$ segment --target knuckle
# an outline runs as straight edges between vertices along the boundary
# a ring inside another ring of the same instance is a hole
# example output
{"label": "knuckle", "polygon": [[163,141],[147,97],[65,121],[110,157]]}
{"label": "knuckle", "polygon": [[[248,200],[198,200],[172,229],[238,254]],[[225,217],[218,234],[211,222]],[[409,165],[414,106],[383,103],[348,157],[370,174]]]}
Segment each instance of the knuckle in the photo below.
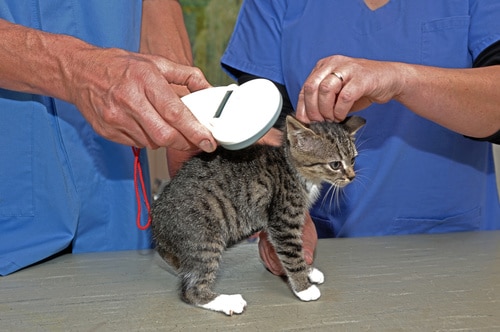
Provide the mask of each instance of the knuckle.
{"label": "knuckle", "polygon": [[334,60],[334,56],[330,56],[332,57],[323,58],[319,60],[318,61],[316,65],[319,68],[321,68],[325,66],[328,66],[330,62]]}
{"label": "knuckle", "polygon": [[335,83],[330,80],[324,80],[319,84],[318,89],[318,93],[323,95],[328,94],[333,90],[335,86],[334,84]]}
{"label": "knuckle", "polygon": [[119,112],[117,108],[111,107],[105,110],[102,114],[102,118],[105,123],[111,125],[116,125],[121,123],[121,112]]}
{"label": "knuckle", "polygon": [[349,103],[353,102],[355,98],[353,93],[349,90],[347,89],[343,89],[339,95],[338,97],[341,102],[344,103]]}
{"label": "knuckle", "polygon": [[172,147],[179,148],[180,140],[177,136],[176,132],[172,127],[167,126],[162,128],[158,128],[151,136],[151,145],[158,147],[162,146],[165,147]]}
{"label": "knuckle", "polygon": [[170,128],[166,128],[166,129],[158,131],[158,132],[155,136],[155,141],[157,145],[166,146],[171,146],[174,141],[174,137],[173,132]]}
{"label": "knuckle", "polygon": [[307,81],[306,81],[303,86],[303,90],[305,94],[311,94],[315,92],[316,90],[317,84],[313,82]]}
{"label": "knuckle", "polygon": [[165,103],[163,111],[164,115],[168,122],[173,123],[179,122],[180,121],[184,118],[186,109],[181,105],[177,103],[172,100],[167,100]]}
{"label": "knuckle", "polygon": [[203,78],[204,76],[204,75],[200,68],[196,67],[190,67],[192,72],[191,75],[192,76],[195,78]]}

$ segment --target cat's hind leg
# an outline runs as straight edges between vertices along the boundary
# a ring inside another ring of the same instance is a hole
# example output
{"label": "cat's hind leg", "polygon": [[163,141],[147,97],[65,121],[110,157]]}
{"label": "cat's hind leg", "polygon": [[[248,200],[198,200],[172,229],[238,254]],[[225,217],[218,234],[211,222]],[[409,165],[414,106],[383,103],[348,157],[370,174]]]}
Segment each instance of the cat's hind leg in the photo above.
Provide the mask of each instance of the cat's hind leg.
{"label": "cat's hind leg", "polygon": [[225,294],[219,294],[215,299],[208,303],[203,305],[199,305],[200,307],[211,310],[218,311],[222,312],[230,316],[233,314],[241,314],[244,310],[247,304],[246,302],[240,294],[227,295]]}
{"label": "cat's hind leg", "polygon": [[228,294],[219,294],[213,291],[216,279],[217,272],[219,268],[220,261],[224,247],[212,243],[210,244],[199,244],[197,252],[185,257],[181,259],[182,263],[180,275],[181,279],[181,296],[184,301],[188,303],[202,308],[225,313],[226,315],[241,314],[244,310],[247,304],[240,294],[226,295]]}
{"label": "cat's hind leg", "polygon": [[200,278],[195,276],[191,273],[189,273],[183,276],[183,282],[181,287],[182,299],[186,302],[202,308],[225,313],[226,315],[241,314],[244,310],[247,304],[246,302],[240,294],[234,294],[230,295],[226,294],[219,294],[211,290],[215,280],[215,274],[208,273]]}

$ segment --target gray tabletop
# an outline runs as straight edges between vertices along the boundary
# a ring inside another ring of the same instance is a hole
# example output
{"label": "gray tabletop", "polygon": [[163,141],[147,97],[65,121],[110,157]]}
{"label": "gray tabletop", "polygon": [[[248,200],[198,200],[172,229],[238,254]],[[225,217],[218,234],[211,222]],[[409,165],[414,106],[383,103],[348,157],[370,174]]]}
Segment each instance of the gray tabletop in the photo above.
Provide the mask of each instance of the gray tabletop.
{"label": "gray tabletop", "polygon": [[191,330],[214,331],[237,330],[312,330],[317,331],[362,330],[387,331],[402,330],[445,331],[468,330],[500,330],[500,231],[450,234],[320,240],[315,265],[325,273],[325,283],[320,287],[323,296],[316,302],[302,302],[295,297],[282,279],[267,272],[259,261],[256,244],[243,243],[229,250],[224,257],[224,263],[219,277],[218,290],[228,294],[241,293],[249,305],[242,315],[226,316],[222,314],[188,306],[178,298],[177,279],[153,252],[124,252],[66,255],[0,279],[0,331],[104,331]]}

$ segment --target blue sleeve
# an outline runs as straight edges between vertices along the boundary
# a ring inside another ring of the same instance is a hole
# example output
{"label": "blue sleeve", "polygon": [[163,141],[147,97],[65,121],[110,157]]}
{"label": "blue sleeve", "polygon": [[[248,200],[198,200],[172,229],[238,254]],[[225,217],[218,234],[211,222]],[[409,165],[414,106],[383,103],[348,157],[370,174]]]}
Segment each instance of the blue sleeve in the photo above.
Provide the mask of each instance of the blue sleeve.
{"label": "blue sleeve", "polygon": [[500,1],[496,0],[471,0],[470,11],[471,23],[470,21],[469,40],[469,48],[473,58],[476,59],[482,51],[484,51],[487,47],[500,40]]}
{"label": "blue sleeve", "polygon": [[267,78],[278,83],[283,84],[284,82],[281,63],[281,49],[276,45],[281,45],[281,33],[282,21],[286,11],[286,1],[282,0],[245,0],[241,8],[233,33],[226,50],[222,57],[221,62],[224,69],[228,74],[234,78],[234,69],[257,76]]}

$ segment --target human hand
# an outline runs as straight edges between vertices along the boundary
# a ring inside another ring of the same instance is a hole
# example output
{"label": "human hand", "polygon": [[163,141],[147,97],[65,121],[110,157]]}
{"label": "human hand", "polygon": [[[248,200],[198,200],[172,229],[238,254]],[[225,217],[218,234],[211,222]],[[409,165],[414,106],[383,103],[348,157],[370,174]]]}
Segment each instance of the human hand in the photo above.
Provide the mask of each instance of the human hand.
{"label": "human hand", "polygon": [[257,143],[265,145],[275,146],[279,146],[282,144],[283,132],[275,128],[271,128],[262,138],[257,141]]}
{"label": "human hand", "polygon": [[[261,259],[268,270],[275,275],[285,275],[285,272],[278,257],[274,248],[271,244],[268,239],[267,233],[261,231],[259,235],[259,241],[258,246]],[[304,258],[307,264],[312,265],[314,258],[314,252],[317,245],[317,235],[315,226],[308,212],[305,218],[302,237]]]}
{"label": "human hand", "polygon": [[109,49],[89,48],[77,53],[70,67],[67,86],[70,102],[74,103],[98,134],[113,141],[131,146],[155,148],[167,146],[180,150],[191,150],[197,148],[210,152],[216,148],[216,143],[209,130],[200,124],[179,98],[172,84],[185,86],[190,92],[210,87],[201,71],[194,67],[178,65],[162,57],[128,52],[120,49]]}
{"label": "human hand", "polygon": [[367,107],[372,103],[386,103],[401,93],[403,73],[397,63],[377,61],[335,55],[319,60],[304,84],[298,98],[297,117],[304,122],[325,120],[336,121],[343,121],[348,113],[360,110]]}

